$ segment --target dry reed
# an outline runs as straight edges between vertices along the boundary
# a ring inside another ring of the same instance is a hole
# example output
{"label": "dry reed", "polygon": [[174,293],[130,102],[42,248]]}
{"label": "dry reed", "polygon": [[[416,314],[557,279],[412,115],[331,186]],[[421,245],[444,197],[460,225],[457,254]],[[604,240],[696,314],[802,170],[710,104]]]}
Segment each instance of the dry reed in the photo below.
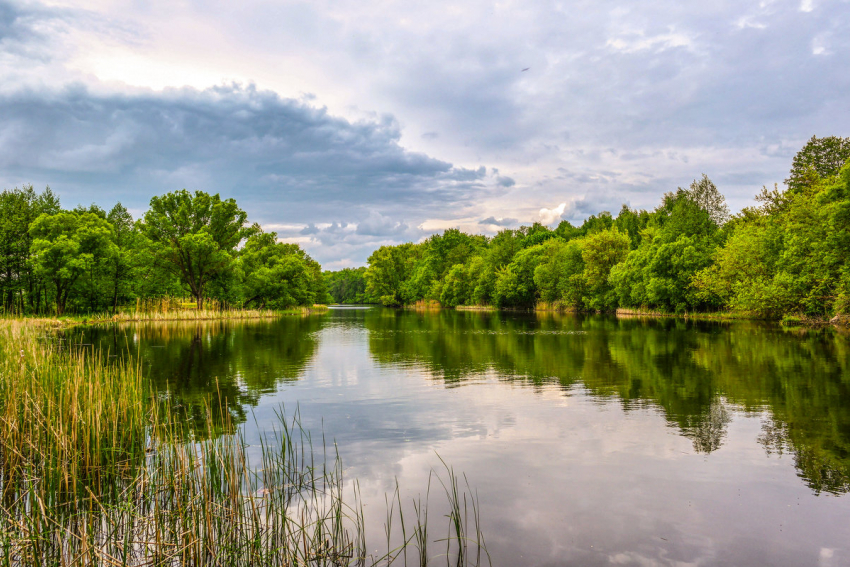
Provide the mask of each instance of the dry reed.
{"label": "dry reed", "polygon": [[[355,490],[352,505],[343,496],[345,481],[338,455],[329,462],[315,459],[310,434],[301,426],[298,414],[289,420],[279,414],[278,428],[265,434],[257,448],[246,445],[240,431],[231,435],[208,435],[205,441],[194,441],[169,410],[148,391],[138,365],[105,360],[97,353],[56,340],[43,325],[5,320],[0,326],[0,565],[71,566],[179,565],[320,566],[408,564],[408,547],[416,546],[414,564],[428,565],[427,500],[415,502],[416,522],[408,535],[400,507],[387,513],[387,552],[377,557],[367,553],[363,512]],[[457,478],[447,466],[448,479],[442,482],[450,505],[446,565],[478,565],[487,559],[479,524],[477,500],[458,488]],[[402,523],[402,537],[395,545],[390,543],[393,517]],[[229,419],[225,410],[219,418]]]}

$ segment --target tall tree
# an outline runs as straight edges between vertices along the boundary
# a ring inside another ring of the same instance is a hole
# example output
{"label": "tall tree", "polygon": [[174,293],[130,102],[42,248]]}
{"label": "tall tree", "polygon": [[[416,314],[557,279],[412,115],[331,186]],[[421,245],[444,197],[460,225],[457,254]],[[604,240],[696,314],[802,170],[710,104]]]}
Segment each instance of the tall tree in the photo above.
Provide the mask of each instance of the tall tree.
{"label": "tall tree", "polygon": [[708,214],[710,219],[718,226],[722,225],[729,220],[730,215],[729,210],[724,197],[719,191],[714,183],[705,174],[698,180],[694,180],[687,191],[688,196],[693,201]]}
{"label": "tall tree", "polygon": [[31,262],[35,268],[36,273],[52,283],[54,288],[57,314],[64,314],[75,284],[83,274],[91,272],[94,267],[107,261],[118,250],[113,241],[112,227],[106,220],[93,213],[60,212],[54,215],[42,214],[32,224],[29,231],[33,238]]}
{"label": "tall tree", "polygon": [[405,304],[404,291],[404,286],[409,279],[414,266],[421,258],[421,247],[410,243],[396,246],[383,246],[373,252],[368,259],[369,266],[365,274],[367,285],[367,293],[378,298],[382,304],[389,306],[399,306]]}
{"label": "tall tree", "polygon": [[244,239],[256,232],[256,228],[246,226],[247,214],[238,207],[234,199],[222,200],[218,194],[212,195],[199,191],[192,193],[184,189],[151,199],[149,211],[145,214],[141,229],[153,246],[155,257],[160,264],[179,278],[196,300],[198,308],[202,309],[207,287],[212,279],[228,270],[234,260],[234,252]]}
{"label": "tall tree", "polygon": [[107,219],[113,227],[113,240],[119,252],[112,257],[109,266],[109,275],[112,313],[115,313],[120,299],[124,299],[130,296],[130,289],[133,277],[133,272],[130,260],[131,256],[131,249],[134,243],[134,225],[133,218],[125,207],[119,202],[108,212]]}
{"label": "tall tree", "polygon": [[799,192],[808,187],[818,178],[826,178],[837,174],[841,167],[850,160],[850,138],[844,138],[836,136],[831,136],[820,138],[813,136],[794,157],[789,177],[785,182],[791,192]]}
{"label": "tall tree", "polygon": [[269,307],[279,309],[300,305],[311,305],[318,301],[326,301],[326,289],[320,266],[296,244],[277,242],[276,232],[258,233],[250,236],[240,253],[239,264],[242,278],[243,300],[245,305],[253,303],[262,308]]}
{"label": "tall tree", "polygon": [[37,194],[31,185],[24,185],[22,189],[4,190],[0,195],[0,303],[8,310],[16,304],[21,311],[25,308],[25,297],[31,310],[38,310],[41,295],[39,281],[32,272],[32,268],[28,261],[31,252],[32,238],[29,232],[29,227],[36,218],[43,213],[52,214],[59,212],[59,200],[48,186],[41,194]]}
{"label": "tall tree", "polygon": [[625,259],[629,252],[630,241],[627,233],[621,233],[615,227],[593,233],[584,239],[581,252],[584,268],[583,276],[586,294],[583,300],[586,306],[600,311],[615,309],[617,305],[617,294],[609,280],[612,268]]}

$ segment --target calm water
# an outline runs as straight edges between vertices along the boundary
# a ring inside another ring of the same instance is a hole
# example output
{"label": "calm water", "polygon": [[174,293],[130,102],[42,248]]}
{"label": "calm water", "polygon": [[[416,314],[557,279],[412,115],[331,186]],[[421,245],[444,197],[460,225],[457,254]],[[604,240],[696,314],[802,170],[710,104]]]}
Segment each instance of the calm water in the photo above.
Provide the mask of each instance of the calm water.
{"label": "calm water", "polygon": [[96,330],[93,340],[113,350],[139,350],[150,379],[204,431],[202,400],[217,390],[231,402],[231,414],[246,426],[248,442],[273,423],[282,404],[289,414],[298,406],[305,426],[337,441],[349,478],[358,477],[372,537],[383,538],[384,496],[399,482],[406,501],[425,489],[430,469],[440,469],[440,457],[467,476],[480,498],[484,532],[494,565],[735,565],[850,565],[850,338],[827,334],[796,334],[756,323],[723,324],[572,316],[455,312],[417,313],[375,308],[331,310],[327,315],[249,323],[166,324]]}

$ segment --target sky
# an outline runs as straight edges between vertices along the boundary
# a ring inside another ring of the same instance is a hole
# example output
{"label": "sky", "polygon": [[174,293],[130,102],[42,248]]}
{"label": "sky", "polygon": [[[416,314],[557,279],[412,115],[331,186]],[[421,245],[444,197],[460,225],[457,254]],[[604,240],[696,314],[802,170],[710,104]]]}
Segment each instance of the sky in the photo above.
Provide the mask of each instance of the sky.
{"label": "sky", "polygon": [[552,226],[564,219],[577,224],[592,213],[658,206],[663,195],[707,173],[735,211],[750,204],[763,185],[783,184],[794,155],[811,136],[850,136],[850,0],[740,1],[618,0],[522,2],[345,0],[300,2],[187,0],[28,2],[0,0],[0,188],[49,185],[68,208],[94,202],[107,209],[120,200],[138,219],[152,196],[184,188],[233,197],[254,222],[301,246],[327,269],[364,265],[370,252],[381,245],[415,241],[450,227],[486,234],[539,221]]}

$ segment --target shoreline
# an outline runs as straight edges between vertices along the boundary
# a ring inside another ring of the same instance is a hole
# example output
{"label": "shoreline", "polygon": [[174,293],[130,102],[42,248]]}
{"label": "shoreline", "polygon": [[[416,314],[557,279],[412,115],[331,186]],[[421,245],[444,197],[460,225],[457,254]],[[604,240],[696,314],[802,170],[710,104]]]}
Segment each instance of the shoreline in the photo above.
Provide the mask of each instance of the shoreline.
{"label": "shoreline", "polygon": [[180,309],[157,312],[133,313],[119,313],[115,315],[102,314],[90,316],[83,315],[43,316],[7,316],[0,318],[7,321],[17,321],[48,326],[56,328],[66,328],[81,325],[96,325],[118,323],[153,323],[230,320],[236,321],[245,320],[272,319],[289,316],[304,316],[327,313],[328,309],[326,305],[315,305],[311,307],[303,307],[281,310],[206,310]]}
{"label": "shoreline", "polygon": [[[719,312],[697,312],[671,313],[653,309],[618,308],[614,311],[603,312],[583,311],[572,307],[542,302],[528,309],[506,308],[500,308],[490,305],[459,305],[453,308],[449,307],[440,307],[440,309],[453,309],[457,311],[484,312],[509,312],[526,311],[530,313],[596,314],[610,314],[622,319],[631,318],[676,318],[703,321],[757,321],[777,324],[786,329],[818,329],[831,328],[841,331],[850,332],[850,315],[838,315],[831,318],[815,318],[802,315],[786,315],[781,318],[768,318],[752,314],[725,311]],[[415,309],[415,306],[405,306],[404,309]]]}

